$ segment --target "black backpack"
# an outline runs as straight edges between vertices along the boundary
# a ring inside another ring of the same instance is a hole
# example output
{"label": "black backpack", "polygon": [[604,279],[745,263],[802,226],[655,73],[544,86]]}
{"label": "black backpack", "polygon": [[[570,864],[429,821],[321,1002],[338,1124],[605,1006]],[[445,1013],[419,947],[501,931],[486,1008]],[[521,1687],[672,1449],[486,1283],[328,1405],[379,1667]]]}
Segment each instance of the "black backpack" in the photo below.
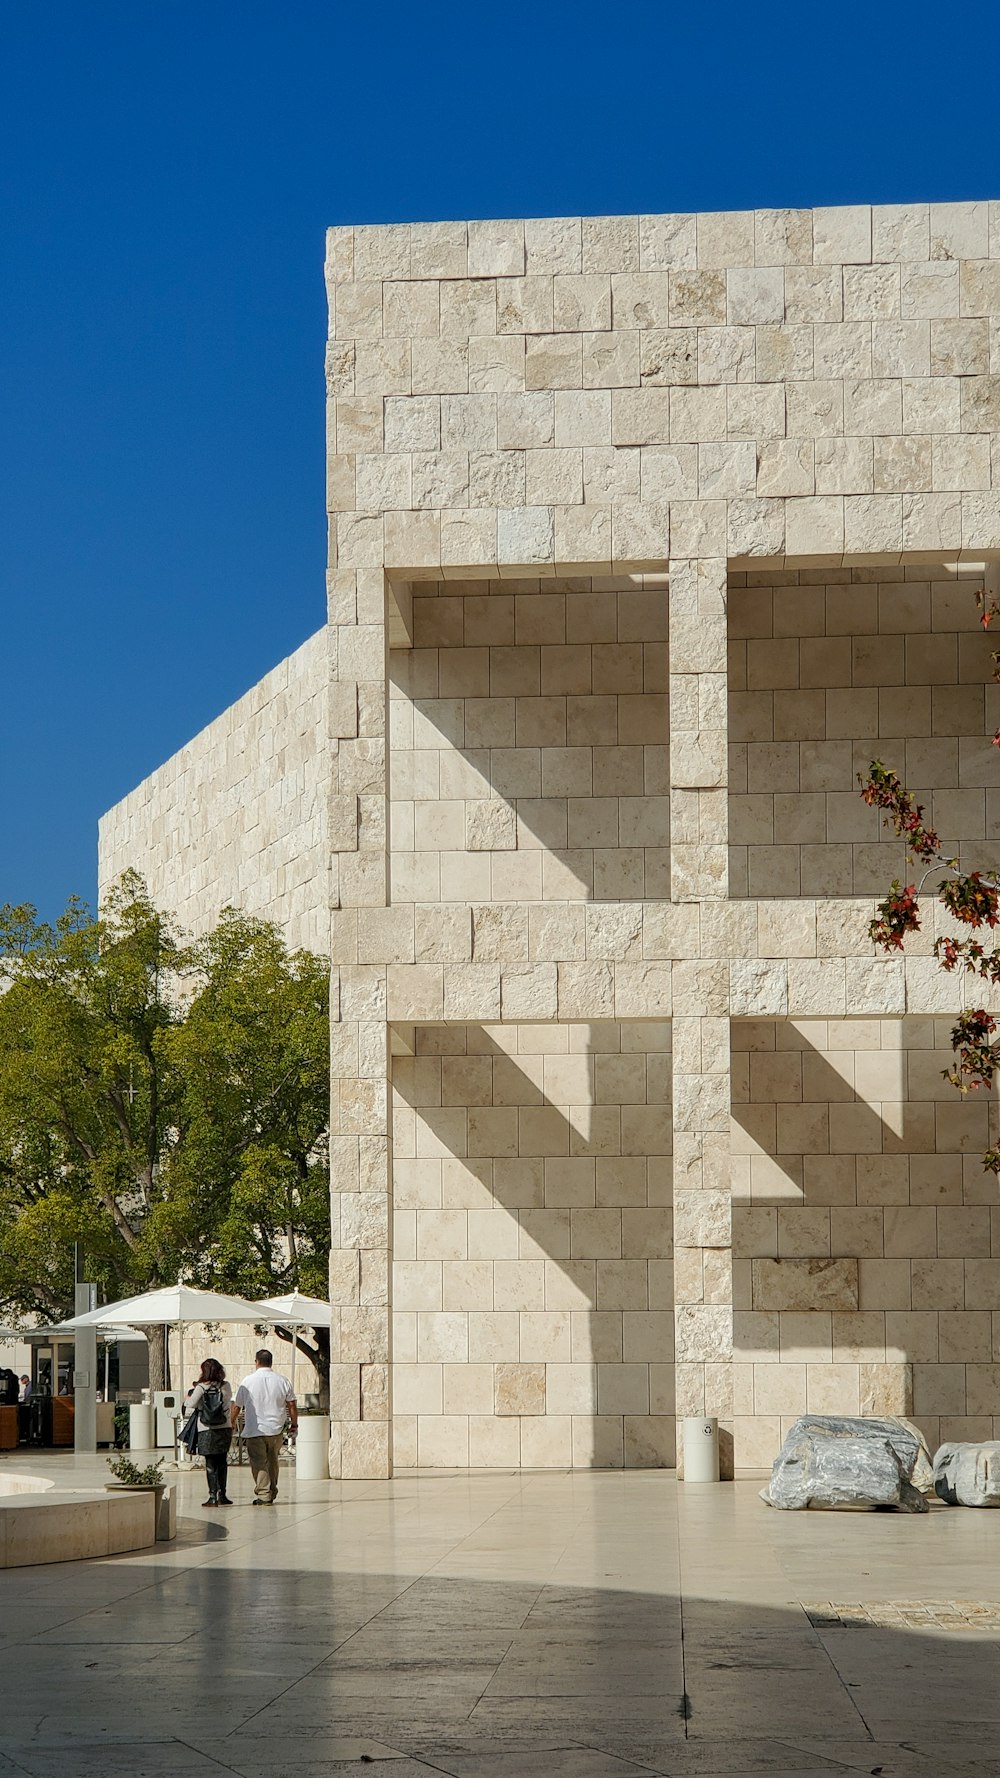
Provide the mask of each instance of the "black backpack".
{"label": "black backpack", "polygon": [[229,1414],[221,1386],[214,1384],[209,1384],[204,1387],[204,1392],[198,1408],[198,1416],[201,1423],[207,1428],[221,1428],[229,1424]]}

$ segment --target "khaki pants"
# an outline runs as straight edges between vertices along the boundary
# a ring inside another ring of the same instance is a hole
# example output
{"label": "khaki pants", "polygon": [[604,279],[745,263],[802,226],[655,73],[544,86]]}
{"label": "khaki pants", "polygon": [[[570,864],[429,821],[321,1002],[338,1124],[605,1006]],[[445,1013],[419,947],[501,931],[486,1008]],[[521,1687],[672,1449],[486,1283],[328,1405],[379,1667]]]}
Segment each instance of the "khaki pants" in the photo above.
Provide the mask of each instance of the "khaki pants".
{"label": "khaki pants", "polygon": [[257,1500],[272,1501],[277,1494],[279,1469],[278,1462],[284,1434],[277,1433],[272,1435],[258,1435],[245,1438],[245,1443],[254,1479],[254,1490]]}

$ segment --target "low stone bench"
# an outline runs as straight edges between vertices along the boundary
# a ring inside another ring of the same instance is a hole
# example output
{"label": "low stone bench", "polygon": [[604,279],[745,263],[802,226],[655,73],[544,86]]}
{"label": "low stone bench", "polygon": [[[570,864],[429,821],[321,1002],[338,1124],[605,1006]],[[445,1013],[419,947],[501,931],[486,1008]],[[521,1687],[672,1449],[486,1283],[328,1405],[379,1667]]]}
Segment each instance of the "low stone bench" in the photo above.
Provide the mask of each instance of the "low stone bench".
{"label": "low stone bench", "polygon": [[154,1491],[58,1490],[48,1478],[24,1475],[0,1476],[0,1568],[87,1559],[147,1548],[155,1544],[157,1532],[157,1505]]}

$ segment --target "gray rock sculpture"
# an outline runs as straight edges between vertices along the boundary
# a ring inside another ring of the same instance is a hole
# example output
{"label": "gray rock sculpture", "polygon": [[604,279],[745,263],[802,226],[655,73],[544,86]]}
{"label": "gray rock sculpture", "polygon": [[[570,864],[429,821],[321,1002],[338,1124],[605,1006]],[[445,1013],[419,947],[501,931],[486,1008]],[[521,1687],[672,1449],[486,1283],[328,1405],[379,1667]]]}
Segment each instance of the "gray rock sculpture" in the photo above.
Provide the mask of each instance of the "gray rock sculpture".
{"label": "gray rock sculpture", "polygon": [[946,1504],[973,1507],[1000,1507],[1000,1442],[950,1443],[942,1445],[935,1454],[933,1466],[933,1482],[935,1494]]}
{"label": "gray rock sculpture", "polygon": [[866,1420],[856,1417],[807,1415],[794,1422],[773,1465],[771,1480],[761,1496],[768,1504],[785,1510],[892,1507],[917,1514],[929,1510],[921,1489],[932,1486],[933,1473],[928,1450],[918,1430],[905,1420],[892,1418]]}

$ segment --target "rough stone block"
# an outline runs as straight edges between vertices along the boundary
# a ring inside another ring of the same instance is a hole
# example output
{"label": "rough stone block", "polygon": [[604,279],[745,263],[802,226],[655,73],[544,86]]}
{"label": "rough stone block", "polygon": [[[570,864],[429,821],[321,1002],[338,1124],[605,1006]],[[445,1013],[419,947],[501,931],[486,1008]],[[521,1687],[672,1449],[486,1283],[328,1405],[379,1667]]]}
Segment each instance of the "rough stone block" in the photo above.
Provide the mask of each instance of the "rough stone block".
{"label": "rough stone block", "polygon": [[704,1191],[676,1193],[674,1205],[674,1240],[679,1247],[689,1248],[727,1249],[732,1243],[731,1203],[728,1191]]}
{"label": "rough stone block", "polygon": [[525,1363],[498,1363],[494,1365],[494,1411],[498,1417],[544,1415],[546,1396],[545,1367],[543,1363],[529,1362]]}
{"label": "rough stone block", "polygon": [[752,1297],[754,1310],[771,1310],[805,1312],[816,1310],[857,1311],[859,1304],[859,1261],[852,1258],[776,1259],[756,1258],[752,1260]]}
{"label": "rough stone block", "polygon": [[557,965],[553,963],[538,963],[523,969],[504,969],[501,974],[501,1014],[503,1021],[555,1019],[557,1008]]}

